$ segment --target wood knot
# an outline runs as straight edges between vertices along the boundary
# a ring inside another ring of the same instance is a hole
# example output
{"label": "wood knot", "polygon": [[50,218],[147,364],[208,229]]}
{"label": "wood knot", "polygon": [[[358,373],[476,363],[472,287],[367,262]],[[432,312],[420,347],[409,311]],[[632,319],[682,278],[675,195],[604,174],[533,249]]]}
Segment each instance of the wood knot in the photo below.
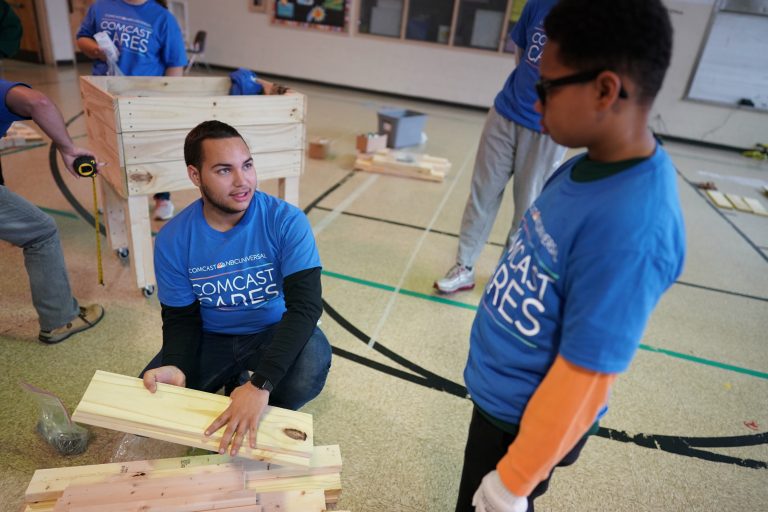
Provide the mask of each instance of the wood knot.
{"label": "wood knot", "polygon": [[308,437],[306,433],[300,430],[291,428],[286,428],[282,430],[287,436],[293,439],[298,440],[305,441]]}

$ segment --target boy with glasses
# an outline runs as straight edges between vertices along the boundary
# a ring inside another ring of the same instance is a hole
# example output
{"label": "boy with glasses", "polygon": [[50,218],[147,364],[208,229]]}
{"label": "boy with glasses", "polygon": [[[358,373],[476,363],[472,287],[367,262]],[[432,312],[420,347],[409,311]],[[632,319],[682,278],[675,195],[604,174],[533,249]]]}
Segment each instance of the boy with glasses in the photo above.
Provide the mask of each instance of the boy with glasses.
{"label": "boy with glasses", "polygon": [[587,153],[573,158],[558,169],[523,218],[521,226],[487,286],[472,328],[465,380],[475,406],[469,431],[457,510],[532,512],[534,499],[546,491],[553,468],[574,463],[605,410],[610,388],[619,373],[626,371],[636,351],[649,316],[662,294],[682,273],[685,239],[674,166],[646,126],[652,103],[661,86],[671,56],[672,28],[667,10],[660,0],[560,0],[543,23],[549,40],[541,61],[537,108],[542,113],[542,127],[555,141],[569,147],[587,147]]}

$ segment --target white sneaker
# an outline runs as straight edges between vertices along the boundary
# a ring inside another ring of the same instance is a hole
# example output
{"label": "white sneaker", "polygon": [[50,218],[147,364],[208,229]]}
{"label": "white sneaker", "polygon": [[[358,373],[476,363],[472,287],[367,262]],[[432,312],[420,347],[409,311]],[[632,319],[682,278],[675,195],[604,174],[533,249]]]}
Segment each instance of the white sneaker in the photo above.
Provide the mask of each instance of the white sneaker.
{"label": "white sneaker", "polygon": [[457,262],[442,279],[436,280],[433,287],[442,293],[453,293],[457,291],[474,289],[475,283],[475,276],[474,269],[470,269]]}
{"label": "white sneaker", "polygon": [[171,200],[165,200],[161,199],[155,201],[154,218],[157,220],[168,220],[173,217],[175,209],[174,205]]}

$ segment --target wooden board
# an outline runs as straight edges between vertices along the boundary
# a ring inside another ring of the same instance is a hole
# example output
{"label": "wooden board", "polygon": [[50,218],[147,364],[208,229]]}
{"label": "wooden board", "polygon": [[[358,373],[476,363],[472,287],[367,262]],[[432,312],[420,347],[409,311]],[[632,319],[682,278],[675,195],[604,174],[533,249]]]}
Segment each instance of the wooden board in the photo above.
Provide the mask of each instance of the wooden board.
{"label": "wooden board", "polygon": [[[202,435],[206,427],[229,406],[230,399],[224,396],[158,383],[158,391],[153,394],[146,390],[141,379],[97,371],[72,416],[74,421],[210,450],[217,451],[224,429],[218,431],[209,437]],[[262,415],[256,438],[256,448],[252,449],[244,443],[239,456],[281,464],[308,467],[312,453],[313,437],[312,415],[268,406]]]}
{"label": "wooden board", "polygon": [[730,201],[734,208],[740,211],[751,213],[752,209],[750,207],[744,200],[744,198],[736,194],[726,193],[725,196],[729,202]]}
{"label": "wooden board", "polygon": [[443,180],[451,165],[448,159],[422,154],[399,151],[382,150],[372,154],[359,154],[355,161],[354,168],[358,170],[425,180],[439,182]]}
{"label": "wooden board", "polygon": [[[188,176],[186,164],[183,160],[158,162],[133,165],[126,165],[126,173],[129,196],[140,195],[146,195],[166,191],[173,191],[189,189],[192,184]],[[259,153],[252,154],[257,177],[260,181],[278,177],[299,176],[301,172],[301,150]]]}
{"label": "wooden board", "polygon": [[764,216],[768,216],[768,211],[759,200],[752,198],[746,197],[742,198],[749,207],[753,213]]}
{"label": "wooden board", "polygon": [[733,206],[728,200],[723,193],[713,190],[705,190],[706,193],[712,202],[717,206],[721,208],[728,209],[733,209]]}
{"label": "wooden board", "polygon": [[[183,147],[183,142],[189,130],[185,128],[176,130],[151,130],[125,133],[122,137],[126,164],[136,164],[184,160]],[[302,148],[304,133],[302,124],[286,124],[247,126],[235,126],[248,145],[252,154],[304,149]]]}
{"label": "wooden board", "polygon": [[118,97],[116,101],[120,115],[120,132],[159,130],[190,129],[203,121],[218,120],[234,126],[243,125],[266,125],[304,122],[304,96],[295,94],[288,94],[281,96],[217,96],[201,98],[191,97]]}
{"label": "wooden board", "polygon": [[[271,463],[216,454],[162,459],[44,469],[36,470],[25,492],[25,501],[29,503],[55,499],[61,496],[67,486],[99,483],[120,478],[132,479],[137,477],[156,478],[177,474],[185,474],[210,465],[240,464],[246,472],[246,486],[258,481],[262,483],[253,485],[254,489],[266,481],[318,475],[338,475],[342,469],[342,463],[339,445],[314,446],[308,468],[275,465]],[[258,487],[265,492],[269,489]]]}

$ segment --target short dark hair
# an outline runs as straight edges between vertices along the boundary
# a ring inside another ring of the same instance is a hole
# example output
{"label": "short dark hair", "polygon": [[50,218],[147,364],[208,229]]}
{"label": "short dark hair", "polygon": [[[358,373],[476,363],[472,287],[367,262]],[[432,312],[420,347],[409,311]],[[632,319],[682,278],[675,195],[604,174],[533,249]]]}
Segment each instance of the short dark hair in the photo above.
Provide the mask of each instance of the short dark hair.
{"label": "short dark hair", "polygon": [[545,20],[544,25],[548,40],[558,43],[560,60],[564,65],[581,70],[606,69],[625,75],[638,87],[637,100],[643,103],[651,103],[660,89],[670,62],[672,49],[672,27],[669,13],[660,0],[560,0],[552,9]]}
{"label": "short dark hair", "polygon": [[202,122],[192,129],[186,136],[184,146],[184,156],[186,165],[191,165],[199,169],[201,165],[203,156],[202,151],[202,142],[207,139],[221,139],[238,137],[245,142],[239,132],[233,127],[220,121],[212,120]]}

